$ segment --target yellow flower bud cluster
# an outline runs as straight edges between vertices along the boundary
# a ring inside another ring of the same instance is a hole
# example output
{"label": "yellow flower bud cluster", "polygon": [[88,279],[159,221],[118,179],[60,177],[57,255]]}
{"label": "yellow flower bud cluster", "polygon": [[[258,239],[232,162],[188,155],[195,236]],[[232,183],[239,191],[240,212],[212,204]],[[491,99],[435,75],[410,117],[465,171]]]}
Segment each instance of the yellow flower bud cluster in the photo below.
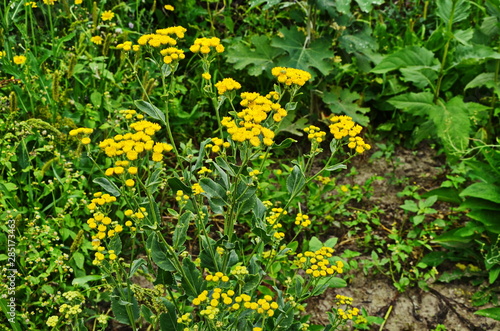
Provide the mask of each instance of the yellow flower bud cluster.
{"label": "yellow flower bud cluster", "polygon": [[227,282],[229,281],[229,277],[221,272],[217,272],[214,274],[208,274],[205,278],[205,280],[215,282],[219,282],[219,281],[223,282]]}
{"label": "yellow flower bud cluster", "polygon": [[191,322],[192,321],[190,313],[186,313],[177,319],[177,323],[182,324],[187,324]]}
{"label": "yellow flower bud cluster", "polygon": [[202,175],[208,173],[212,173],[212,170],[209,169],[204,166],[197,172],[197,174]]}
{"label": "yellow flower bud cluster", "polygon": [[283,83],[289,86],[293,84],[300,86],[303,86],[306,82],[312,78],[310,73],[303,70],[291,68],[281,67],[274,67],[271,72],[273,76],[277,77],[278,82]]}
{"label": "yellow flower bud cluster", "polygon": [[269,223],[274,231],[273,235],[275,239],[280,240],[284,238],[285,236],[284,232],[281,232],[278,230],[282,228],[282,224],[277,222],[278,218],[282,215],[287,215],[288,213],[287,211],[281,208],[272,208],[271,211],[270,215],[266,217],[267,224],[268,223]]}
{"label": "yellow flower bud cluster", "polygon": [[89,128],[77,128],[79,129],[74,129],[69,132],[69,135],[72,136],[84,136],[80,138],[80,142],[85,145],[90,144],[91,141],[89,137],[87,136],[93,133],[93,129]]}
{"label": "yellow flower bud cluster", "polygon": [[176,201],[180,202],[182,201],[186,202],[185,201],[189,200],[189,196],[185,194],[184,193],[182,190],[178,190],[176,193]]}
{"label": "yellow flower bud cluster", "polygon": [[353,308],[347,309],[345,312],[344,310],[339,308],[338,310],[337,308],[337,313],[341,319],[346,320],[352,320],[354,316],[358,316],[359,314],[359,309],[357,308]]}
{"label": "yellow flower bud cluster", "polygon": [[125,51],[129,51],[133,50],[134,52],[138,52],[140,49],[140,45],[135,45],[130,41],[126,41],[122,43],[121,43],[116,46],[117,49],[120,49]]}
{"label": "yellow flower bud cluster", "polygon": [[305,215],[301,213],[298,213],[295,219],[295,224],[298,225],[299,225],[304,228],[310,225],[311,223],[311,222],[308,215]]}
{"label": "yellow flower bud cluster", "polygon": [[213,47],[217,53],[221,53],[225,50],[224,46],[220,43],[220,39],[216,37],[211,37],[213,38],[199,38],[195,40],[193,44],[190,48],[190,51],[194,53],[200,53],[204,55],[209,54]]}
{"label": "yellow flower bud cluster", "polygon": [[338,305],[352,305],[353,301],[353,298],[337,294],[335,298],[337,306]]}
{"label": "yellow flower bud cluster", "polygon": [[160,54],[165,57],[163,57],[163,61],[165,64],[169,64],[174,63],[185,58],[185,55],[183,50],[173,47],[169,47],[160,51]]}
{"label": "yellow flower bud cluster", "polygon": [[[266,295],[262,298],[255,301],[251,301],[251,297],[242,293],[241,295],[236,297],[235,300],[236,303],[243,302],[243,307],[249,309],[253,310],[262,315],[266,315],[270,317],[274,316],[275,310],[279,307],[277,303],[273,299],[270,295]],[[238,300],[241,298],[243,300]]]}
{"label": "yellow flower bud cluster", "polygon": [[363,139],[357,136],[361,133],[362,127],[354,122],[351,117],[344,115],[338,116],[333,116],[328,119],[333,123],[329,127],[331,132],[334,136],[335,139],[339,140],[345,137],[349,136],[349,140],[348,147],[351,149],[355,149],[357,153],[362,153],[366,150],[372,149],[370,145],[365,143]]}
{"label": "yellow flower bud cluster", "polygon": [[319,130],[321,129],[313,125],[309,125],[311,126],[304,128],[304,133],[305,131],[308,135],[308,139],[315,142],[320,143],[323,141],[325,136],[326,136],[326,132]]}
{"label": "yellow flower bud cluster", "polygon": [[[162,161],[164,152],[170,152],[173,148],[170,144],[158,142],[156,144],[151,137],[161,128],[158,124],[143,120],[144,121],[135,122],[129,125],[136,133],[127,133],[123,135],[119,134],[111,138],[106,139],[99,144],[99,146],[105,153],[109,157],[124,155],[128,160],[133,161],[138,159],[140,154],[146,151],[152,151],[152,160],[156,162]],[[115,171],[106,173],[106,175],[119,174]]]}
{"label": "yellow flower bud cluster", "polygon": [[129,109],[125,110],[120,110],[119,113],[125,116],[123,117],[128,120],[134,118],[134,116],[139,120],[140,120],[144,119],[144,115],[140,114],[139,113],[138,115],[136,110]]}
{"label": "yellow flower bud cluster", "polygon": [[323,247],[316,251],[306,251],[306,252],[297,254],[294,264],[301,268],[305,269],[306,274],[308,274],[316,278],[321,277],[328,277],[333,275],[336,273],[338,274],[343,273],[343,269],[344,265],[342,261],[336,261],[333,266],[328,259],[334,255],[331,254],[335,251],[330,247]]}
{"label": "yellow flower bud cluster", "polygon": [[199,183],[194,183],[196,184],[193,184],[191,188],[192,188],[194,195],[198,195],[204,192],[205,192]]}
{"label": "yellow flower bud cluster", "polygon": [[274,103],[267,98],[257,93],[243,92],[241,96],[243,100],[239,104],[245,108],[241,112],[237,113],[237,117],[241,119],[237,122],[229,117],[224,117],[220,124],[226,127],[228,132],[233,140],[239,142],[249,141],[251,145],[258,147],[262,143],[267,146],[271,146],[274,142],[273,140],[275,133],[270,129],[261,124],[268,118],[270,113],[273,113],[273,120],[277,122],[281,121],[283,117],[287,115],[286,110],[282,108],[278,103]]}
{"label": "yellow flower bud cluster", "polygon": [[235,266],[233,270],[231,270],[231,274],[237,276],[243,276],[249,274],[249,272],[246,266]]}
{"label": "yellow flower bud cluster", "polygon": [[214,85],[217,89],[219,95],[223,95],[225,93],[229,91],[237,90],[241,89],[241,84],[231,78],[225,78]]}
{"label": "yellow flower bud cluster", "polygon": [[326,185],[332,181],[332,179],[330,177],[318,176],[317,175],[316,180],[317,180],[324,185]]}
{"label": "yellow flower bud cluster", "polygon": [[230,143],[229,142],[225,142],[223,139],[216,137],[210,139],[213,144],[208,144],[207,143],[206,148],[211,148],[212,152],[217,153],[218,153],[221,151],[221,147],[228,148],[230,147]]}
{"label": "yellow flower bud cluster", "polygon": [[139,45],[148,45],[154,47],[159,47],[165,45],[173,46],[177,45],[177,40],[170,36],[173,35],[180,39],[184,38],[184,35],[187,30],[181,26],[174,26],[176,27],[171,27],[163,29],[159,29],[153,34],[146,34],[141,36],[137,41]]}
{"label": "yellow flower bud cluster", "polygon": [[59,309],[60,314],[64,314],[64,317],[67,319],[72,319],[74,315],[77,315],[82,312],[81,305],[82,304],[70,305],[66,304],[62,304]]}
{"label": "yellow flower bud cluster", "polygon": [[108,203],[111,203],[116,201],[116,197],[108,194],[104,194],[101,192],[97,192],[93,194],[94,198],[92,199],[90,204],[86,206],[89,210],[94,211],[99,208],[98,207],[98,206],[102,206]]}

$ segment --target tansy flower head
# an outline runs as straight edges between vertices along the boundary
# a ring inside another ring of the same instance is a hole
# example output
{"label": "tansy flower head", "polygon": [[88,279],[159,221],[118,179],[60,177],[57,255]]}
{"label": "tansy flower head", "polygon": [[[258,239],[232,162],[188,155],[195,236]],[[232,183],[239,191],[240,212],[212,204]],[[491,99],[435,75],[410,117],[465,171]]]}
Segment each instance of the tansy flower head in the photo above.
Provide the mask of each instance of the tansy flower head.
{"label": "tansy flower head", "polygon": [[233,79],[231,78],[226,78],[221,81],[215,84],[216,89],[217,88],[219,96],[220,95],[222,95],[228,91],[230,91],[237,90],[241,88],[241,84],[240,84]]}
{"label": "tansy flower head", "polygon": [[90,38],[91,42],[93,42],[93,43],[98,45],[102,44],[103,40],[104,39],[100,36],[94,36]]}
{"label": "tansy flower head", "polygon": [[278,78],[278,82],[283,83],[289,86],[293,84],[300,86],[303,86],[306,82],[312,78],[310,73],[303,70],[291,68],[281,67],[276,67],[272,69],[272,75]]}
{"label": "tansy flower head", "polygon": [[26,56],[22,55],[17,55],[13,57],[13,62],[18,65],[21,65],[25,63],[27,59]]}

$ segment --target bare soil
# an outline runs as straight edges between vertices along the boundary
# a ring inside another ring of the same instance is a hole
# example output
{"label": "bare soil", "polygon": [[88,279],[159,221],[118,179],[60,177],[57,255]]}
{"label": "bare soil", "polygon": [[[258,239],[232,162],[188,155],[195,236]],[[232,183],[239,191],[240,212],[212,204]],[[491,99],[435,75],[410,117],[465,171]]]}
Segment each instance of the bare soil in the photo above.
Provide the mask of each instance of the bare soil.
{"label": "bare soil", "polygon": [[[328,323],[326,312],[330,310],[336,294],[340,294],[353,297],[355,306],[364,307],[370,315],[386,318],[384,326],[373,326],[372,330],[409,331],[434,330],[438,324],[444,325],[448,331],[459,331],[476,330],[489,331],[500,330],[500,322],[473,314],[480,308],[472,306],[471,297],[478,289],[474,287],[466,280],[449,283],[442,283],[435,281],[429,285],[429,291],[424,291],[417,287],[408,289],[405,293],[399,293],[392,284],[392,280],[382,275],[364,275],[361,270],[357,270],[346,288],[328,290],[319,298],[315,298],[308,303],[307,311],[312,314],[312,322],[324,325]],[[381,176],[386,179],[373,182],[374,193],[365,203],[376,204],[384,210],[384,218],[388,225],[406,216],[399,206],[404,203],[404,199],[398,197],[397,193],[402,191],[406,185],[419,185],[421,193],[440,187],[448,171],[443,167],[444,159],[436,156],[434,150],[423,145],[415,151],[398,148],[390,158],[367,159],[354,159],[352,164],[358,171],[358,175],[344,179],[352,184],[362,184],[373,176]],[[357,250],[354,244],[338,248],[336,253],[340,254],[343,249]],[[362,258],[369,258],[370,252],[364,251]],[[341,243],[343,238],[338,238]]]}

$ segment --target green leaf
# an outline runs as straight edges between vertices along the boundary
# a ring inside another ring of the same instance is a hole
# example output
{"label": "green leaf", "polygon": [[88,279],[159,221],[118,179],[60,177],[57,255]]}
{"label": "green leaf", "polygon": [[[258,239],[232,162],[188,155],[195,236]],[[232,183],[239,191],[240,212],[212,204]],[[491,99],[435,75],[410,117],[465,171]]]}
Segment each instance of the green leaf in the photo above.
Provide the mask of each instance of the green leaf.
{"label": "green leaf", "polygon": [[470,29],[464,30],[458,30],[453,32],[454,36],[454,37],[457,41],[463,45],[469,45],[469,41],[473,38],[474,32],[474,31],[471,27]]}
{"label": "green leaf", "polygon": [[401,68],[400,70],[406,82],[410,82],[414,84],[418,88],[422,89],[428,86],[434,87],[434,82],[436,82],[438,75],[437,71],[435,67],[421,66],[410,66],[412,67]]}
{"label": "green leaf", "polygon": [[189,211],[186,211],[180,218],[175,228],[173,235],[173,246],[176,251],[183,245],[187,238],[187,233],[189,226],[190,222],[193,218],[194,214]]}
{"label": "green leaf", "polygon": [[370,108],[366,108],[360,107],[359,103],[361,98],[360,94],[356,92],[351,92],[347,89],[343,89],[339,86],[334,86],[330,92],[324,93],[322,99],[328,106],[334,114],[344,114],[349,116],[356,122],[363,126],[367,126],[369,122],[369,118],[365,114],[370,111]]}
{"label": "green leaf", "polygon": [[484,86],[490,88],[494,88],[498,89],[498,85],[495,82],[495,73],[491,72],[486,72],[488,73],[482,73],[477,76],[466,85],[465,90],[472,88],[474,88]]}
{"label": "green leaf", "polygon": [[400,208],[404,209],[404,210],[413,212],[417,213],[419,209],[416,203],[412,200],[405,200],[403,205],[400,206]]}
{"label": "green leaf", "polygon": [[500,307],[495,307],[491,308],[488,308],[479,310],[474,313],[475,314],[481,316],[487,317],[495,320],[500,321]]}
{"label": "green leaf", "polygon": [[79,269],[83,269],[85,258],[83,254],[79,252],[74,252],[72,256],[72,257],[74,260],[76,265]]}
{"label": "green leaf", "polygon": [[411,93],[399,95],[392,98],[387,101],[398,109],[400,109],[411,112],[413,114],[418,116],[422,116],[430,113],[436,110],[436,106],[433,101],[434,97],[432,93],[428,92],[422,92],[418,93]]}
{"label": "green leaf", "polygon": [[374,5],[381,5],[386,1],[384,0],[355,0],[358,4],[361,10],[366,13],[370,13],[372,10]]}
{"label": "green leaf", "polygon": [[175,178],[169,178],[167,181],[168,184],[171,189],[175,192],[179,190],[183,191],[184,194],[191,195],[192,193],[192,189],[184,184],[180,179],[173,177]]}
{"label": "green leaf", "polygon": [[[134,293],[127,288],[123,288],[120,293],[116,287],[111,296],[111,307],[116,319],[121,323],[128,325],[132,325],[136,322],[134,321],[139,318],[140,314],[138,303],[134,295]],[[131,311],[131,316],[128,315],[128,310]]]}
{"label": "green leaf", "polygon": [[182,263],[185,277],[183,277],[181,282],[182,286],[186,292],[187,295],[190,296],[197,297],[202,291],[203,286],[204,282],[200,272],[196,267],[196,265],[189,258],[185,258]]}
{"label": "green leaf", "polygon": [[240,70],[247,68],[248,75],[257,76],[261,75],[263,71],[270,71],[275,65],[274,61],[278,56],[283,55],[284,51],[270,46],[270,39],[266,36],[261,36],[255,35],[251,37],[250,43],[254,47],[248,46],[241,42],[235,44],[227,49],[227,61],[234,64],[234,68]]}
{"label": "green leaf", "polygon": [[430,51],[425,48],[416,46],[409,46],[385,57],[371,72],[379,74],[383,74],[388,72],[402,68],[414,66],[428,67],[432,67],[438,63],[436,58],[434,57],[434,53]]}
{"label": "green leaf", "polygon": [[160,315],[160,330],[163,331],[178,331],[179,329],[179,325],[177,321],[176,307],[171,302],[164,298],[161,298],[164,304],[167,309],[167,312]]}
{"label": "green leaf", "polygon": [[289,147],[294,143],[298,141],[297,140],[290,138],[286,138],[279,144],[275,144],[273,147],[273,148],[278,149],[285,149]]}
{"label": "green leaf", "polygon": [[469,186],[463,190],[460,194],[461,197],[472,197],[479,198],[495,202],[496,203],[500,203],[500,187],[495,185],[482,182],[478,182],[480,183],[475,183]]}
{"label": "green leaf", "polygon": [[330,50],[331,46],[331,41],[320,39],[315,40],[308,45],[306,42],[306,35],[296,27],[291,29],[284,28],[279,31],[284,37],[275,37],[272,39],[271,46],[285,50],[288,54],[288,57],[282,58],[279,63],[281,66],[290,67],[307,71],[312,74],[314,73],[313,68],[317,69],[321,73],[326,76],[333,70],[333,62],[331,59],[336,55]]}
{"label": "green leaf", "polygon": [[158,187],[162,182],[160,175],[161,175],[163,170],[162,168],[157,168],[147,179],[145,185],[147,189],[150,193],[151,195],[155,193],[157,191]]}
{"label": "green leaf", "polygon": [[309,248],[307,248],[311,251],[315,251],[319,250],[324,246],[322,242],[316,237],[314,235],[309,241]]}
{"label": "green leaf", "polygon": [[171,271],[169,272],[176,271],[174,265],[170,261],[169,255],[167,252],[167,248],[164,247],[165,243],[159,241],[156,233],[152,233],[148,239],[147,244],[148,249],[150,249],[153,261],[162,269],[165,271]]}
{"label": "green leaf", "polygon": [[164,125],[166,124],[165,119],[165,114],[159,109],[155,106],[148,102],[141,100],[137,100],[134,102],[137,108],[148,115],[154,119],[161,121]]}
{"label": "green leaf", "polygon": [[108,179],[104,177],[94,178],[93,182],[99,185],[108,193],[113,196],[118,197],[121,195],[119,188],[112,182]]}
{"label": "green leaf", "polygon": [[489,278],[489,283],[492,284],[497,280],[499,275],[500,275],[500,267],[499,265],[495,265],[489,272],[488,274]]}
{"label": "green leaf", "polygon": [[130,269],[128,279],[132,278],[135,273],[141,266],[146,264],[146,262],[144,259],[140,258],[135,260],[134,260],[132,264]]}
{"label": "green leaf", "polygon": [[487,230],[496,234],[500,234],[500,220],[498,211],[488,210],[472,210],[466,215],[470,218],[478,221],[482,223],[487,229]]}
{"label": "green leaf", "polygon": [[466,152],[470,138],[469,134],[471,124],[468,110],[463,100],[463,96],[456,96],[445,104],[441,102],[435,111],[429,113],[429,117],[433,122],[437,130],[437,135],[440,139],[444,147],[446,153],[448,157],[456,158]]}
{"label": "green leaf", "polygon": [[347,166],[345,164],[339,163],[341,164],[336,164],[328,167],[324,170],[329,171],[330,171],[330,172],[339,170],[340,169],[347,169]]}
{"label": "green leaf", "polygon": [[470,11],[470,5],[469,1],[465,0],[436,0],[437,8],[436,14],[443,20],[444,25],[453,24],[465,20],[468,18]]}
{"label": "green leaf", "polygon": [[99,91],[95,91],[91,93],[90,98],[91,102],[96,109],[99,109],[102,103],[102,95]]}
{"label": "green leaf", "polygon": [[288,192],[292,195],[295,195],[302,190],[305,184],[305,179],[304,175],[301,170],[296,164],[288,177],[286,183]]}
{"label": "green leaf", "polygon": [[215,182],[209,178],[202,178],[199,183],[205,192],[204,193],[214,204],[222,206],[227,204],[227,194],[225,189],[219,184]]}
{"label": "green leaf", "polygon": [[480,62],[483,62],[487,59],[500,59],[500,53],[496,52],[493,48],[483,45],[471,45],[467,46],[459,45],[456,48],[454,60],[454,65],[462,64],[463,63],[476,65]]}
{"label": "green leaf", "polygon": [[87,282],[101,280],[103,277],[100,275],[88,275],[86,276],[80,277],[73,279],[72,284],[74,286],[81,286],[86,284]]}

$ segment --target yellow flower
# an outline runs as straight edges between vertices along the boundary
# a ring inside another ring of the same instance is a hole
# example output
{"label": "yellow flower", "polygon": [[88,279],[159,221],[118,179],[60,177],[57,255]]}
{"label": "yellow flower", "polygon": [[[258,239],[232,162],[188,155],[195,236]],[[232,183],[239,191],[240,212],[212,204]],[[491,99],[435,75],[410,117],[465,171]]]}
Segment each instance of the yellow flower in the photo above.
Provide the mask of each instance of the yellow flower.
{"label": "yellow flower", "polygon": [[206,80],[210,80],[211,78],[211,77],[210,73],[206,72],[202,74],[202,78]]}
{"label": "yellow flower", "polygon": [[104,11],[101,15],[101,19],[104,21],[112,20],[113,19],[115,15],[112,11],[108,10],[109,11]]}
{"label": "yellow flower", "polygon": [[14,55],[13,61],[15,64],[20,65],[24,64],[26,61],[27,60],[26,56],[22,55],[16,55],[15,57]]}
{"label": "yellow flower", "polygon": [[198,183],[194,183],[196,184],[193,184],[191,188],[192,188],[194,194],[197,195],[203,193],[204,191],[200,184]]}
{"label": "yellow flower", "polygon": [[90,138],[86,137],[85,137],[81,139],[81,143],[85,145],[90,144],[91,140]]}
{"label": "yellow flower", "polygon": [[169,11],[174,11],[175,7],[174,9],[174,6],[170,5],[165,5],[164,8]]}
{"label": "yellow flower", "polygon": [[54,3],[58,0],[43,0],[44,4],[49,5],[54,5]]}
{"label": "yellow flower", "polygon": [[129,187],[133,187],[135,185],[135,181],[132,179],[128,179],[127,181],[126,179],[125,185]]}
{"label": "yellow flower", "polygon": [[103,40],[104,39],[100,36],[94,36],[90,38],[91,42],[93,42],[93,43],[98,45],[102,44]]}
{"label": "yellow flower", "polygon": [[29,2],[25,3],[25,6],[31,6],[33,8],[37,8],[37,6],[36,2]]}
{"label": "yellow flower", "polygon": [[74,4],[75,2],[75,5],[79,5],[80,4],[84,1],[82,0],[75,0]]}
{"label": "yellow flower", "polygon": [[221,95],[228,91],[237,90],[241,88],[241,84],[240,84],[231,78],[226,78],[221,81],[215,84],[215,86],[218,90],[218,94]]}
{"label": "yellow flower", "polygon": [[306,82],[312,78],[311,73],[298,69],[282,67],[276,67],[272,69],[272,75],[278,78],[278,82],[283,83],[289,86],[293,84],[303,86]]}
{"label": "yellow flower", "polygon": [[58,316],[57,316],[53,315],[55,316],[50,316],[47,321],[47,323],[46,321],[47,326],[51,327],[55,327],[57,325],[58,321]]}

